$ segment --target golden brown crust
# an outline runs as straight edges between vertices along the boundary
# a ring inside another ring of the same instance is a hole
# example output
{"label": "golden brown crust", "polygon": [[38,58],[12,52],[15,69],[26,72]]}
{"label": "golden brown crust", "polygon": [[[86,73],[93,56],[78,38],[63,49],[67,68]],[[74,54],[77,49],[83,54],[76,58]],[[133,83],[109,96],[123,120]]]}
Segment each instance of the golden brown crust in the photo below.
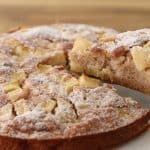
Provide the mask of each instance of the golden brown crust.
{"label": "golden brown crust", "polygon": [[146,114],[141,118],[137,120],[133,123],[121,128],[119,128],[115,130],[104,133],[96,134],[94,135],[74,137],[72,138],[62,139],[60,138],[52,140],[35,140],[37,139],[32,140],[20,139],[2,136],[0,136],[0,144],[1,150],[10,150],[8,149],[17,150],[34,150],[38,149],[43,150],[49,150],[53,149],[60,150],[58,149],[65,150],[73,150],[77,149],[82,150],[90,150],[91,148],[94,150],[102,149],[111,147],[111,148],[116,145],[120,144],[136,136],[142,132],[148,127],[146,123],[150,116],[150,112]]}

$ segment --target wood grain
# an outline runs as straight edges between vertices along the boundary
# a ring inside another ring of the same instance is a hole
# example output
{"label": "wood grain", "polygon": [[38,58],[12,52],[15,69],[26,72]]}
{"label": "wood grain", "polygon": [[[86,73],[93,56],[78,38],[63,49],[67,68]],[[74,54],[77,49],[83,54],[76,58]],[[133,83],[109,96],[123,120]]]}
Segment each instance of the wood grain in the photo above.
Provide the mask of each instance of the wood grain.
{"label": "wood grain", "polygon": [[13,1],[7,0],[0,0],[0,18],[1,22],[0,27],[0,32],[4,32],[11,28],[18,26],[28,26],[46,24],[62,22],[86,23],[97,25],[105,26],[114,28],[121,31],[136,29],[141,28],[150,27],[150,1],[148,0],[136,1],[138,0],[125,0],[127,1],[121,0],[85,0],[87,1],[81,0],[54,0],[26,0],[27,1],[21,0],[11,0]]}

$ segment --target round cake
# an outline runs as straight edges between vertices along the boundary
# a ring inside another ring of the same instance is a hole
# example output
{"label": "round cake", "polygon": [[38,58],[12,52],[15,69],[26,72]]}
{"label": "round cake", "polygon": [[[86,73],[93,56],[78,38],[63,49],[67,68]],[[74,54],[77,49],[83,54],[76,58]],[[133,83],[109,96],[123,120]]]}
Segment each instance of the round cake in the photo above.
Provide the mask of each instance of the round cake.
{"label": "round cake", "polygon": [[49,150],[54,149],[59,150],[74,150],[78,149],[84,150],[109,148],[126,141],[136,136],[148,128],[148,123],[150,116],[150,110],[142,107],[140,104],[131,98],[120,96],[112,85],[103,83],[98,79],[82,74],[77,74],[69,70],[68,64],[68,50],[72,49],[72,44],[77,37],[82,37],[86,38],[92,42],[98,42],[99,38],[116,35],[116,32],[110,29],[85,25],[61,24],[63,25],[54,25],[23,29],[14,32],[3,34],[0,38],[0,149],[3,150]]}

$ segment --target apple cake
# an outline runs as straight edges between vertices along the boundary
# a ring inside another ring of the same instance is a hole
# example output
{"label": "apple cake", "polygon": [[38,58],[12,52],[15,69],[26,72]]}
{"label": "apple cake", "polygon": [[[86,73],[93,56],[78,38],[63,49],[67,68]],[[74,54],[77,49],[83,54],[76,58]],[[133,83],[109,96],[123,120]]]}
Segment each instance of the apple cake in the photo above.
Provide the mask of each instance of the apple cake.
{"label": "apple cake", "polygon": [[[145,76],[144,84],[148,78],[145,75],[149,70],[147,61],[149,56],[147,48],[149,48],[148,37],[144,35],[150,31],[146,30],[131,32],[135,36],[126,46],[118,47],[119,43],[125,43],[120,40],[125,41],[127,35],[123,33],[118,35],[115,30],[86,25],[62,24],[52,24],[54,25],[29,28],[22,28],[18,30],[13,30],[0,36],[0,149],[3,150],[55,150],[81,150],[93,150],[109,148],[126,141],[138,135],[149,127],[150,109],[144,108],[136,101],[130,98],[120,96],[112,85],[100,82],[100,80],[86,75],[87,74],[97,77],[101,77],[101,79],[113,80],[112,73],[108,64],[112,64],[113,70],[115,72],[118,64],[123,65],[122,59],[125,57],[131,61],[133,70],[143,71]],[[108,66],[103,74],[99,73],[100,67],[104,70],[104,66]],[[108,53],[113,45],[117,49]],[[70,65],[71,71],[67,68],[69,64],[68,59],[69,52]],[[120,79],[121,77],[114,74],[116,78]],[[80,75],[75,72],[85,72]],[[143,53],[137,53],[137,48],[139,52],[145,51]],[[136,45],[130,46],[130,42]],[[137,79],[141,79],[141,73]],[[129,49],[133,49],[130,54]],[[116,59],[116,65],[113,64]],[[129,45],[128,49],[124,49],[128,46]],[[143,57],[146,59],[144,62]],[[117,36],[117,42],[115,41]],[[137,39],[139,32],[140,34]]]}
{"label": "apple cake", "polygon": [[119,144],[135,136],[148,128],[148,121],[150,117],[150,110],[144,108],[137,102],[129,98],[119,96],[114,88],[109,84],[102,84],[100,80],[89,77],[83,74],[84,75],[79,76],[68,71],[62,66],[52,66],[45,64],[39,64],[36,70],[27,76],[23,70],[18,70],[15,72],[11,71],[12,67],[8,69],[8,79],[0,83],[0,144],[1,150],[24,150],[22,149],[32,150],[41,149],[39,150],[61,149],[67,150],[74,149],[101,149],[114,146],[114,145]]}
{"label": "apple cake", "polygon": [[110,81],[108,82],[119,84],[142,92],[150,95],[150,29],[140,29],[140,30],[124,32],[125,33],[120,33],[115,36],[104,37],[99,39],[97,43],[93,43],[93,42],[85,38],[81,37],[77,38],[74,44],[73,48],[69,54],[70,65],[70,69],[75,72],[81,73],[82,72],[92,76],[97,77],[105,81]]}

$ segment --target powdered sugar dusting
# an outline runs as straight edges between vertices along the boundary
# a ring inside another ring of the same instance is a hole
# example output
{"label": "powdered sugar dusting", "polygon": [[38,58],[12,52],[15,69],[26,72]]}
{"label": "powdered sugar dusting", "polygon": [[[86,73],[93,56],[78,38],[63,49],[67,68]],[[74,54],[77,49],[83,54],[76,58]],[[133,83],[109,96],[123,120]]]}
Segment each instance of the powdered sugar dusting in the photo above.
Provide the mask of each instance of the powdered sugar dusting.
{"label": "powdered sugar dusting", "polygon": [[[148,28],[146,29],[142,29],[133,31],[129,31],[121,33],[116,35],[115,39],[111,41],[107,40],[109,41],[106,40],[106,42],[101,41],[97,44],[93,44],[92,47],[92,48],[94,47],[107,50],[109,52],[111,52],[120,47],[125,47],[126,50],[130,50],[131,47],[136,46],[140,46],[144,44],[146,42],[150,41],[150,29]],[[107,38],[109,38],[108,36]]]}
{"label": "powdered sugar dusting", "polygon": [[150,41],[150,29],[139,29],[141,30],[131,31],[130,31],[118,34],[117,37],[116,42],[118,46],[123,46],[130,47],[143,44],[144,42],[149,41]]}
{"label": "powdered sugar dusting", "polygon": [[[94,89],[89,89],[77,90],[71,93],[69,99],[76,107],[79,114],[82,115],[86,113],[90,110],[97,109],[97,108],[110,107],[118,108],[121,107],[125,107],[130,103],[127,103],[126,99],[118,95],[112,87],[112,89],[108,87],[107,88],[107,84],[106,86],[98,87]],[[133,106],[135,106],[137,105],[136,101],[131,101]]]}
{"label": "powdered sugar dusting", "polygon": [[50,40],[61,39],[61,33],[57,30],[49,26],[40,26],[36,27],[30,28],[24,31],[21,30],[15,33],[16,35],[15,34],[16,38],[18,38],[20,40],[27,40],[35,38],[48,39]]}
{"label": "powdered sugar dusting", "polygon": [[86,38],[92,41],[95,41],[100,37],[111,35],[112,37],[112,35],[116,35],[117,33],[117,31],[108,28],[95,26],[83,24],[53,24],[55,25],[51,25],[55,28],[61,31],[59,32],[62,32],[62,38],[65,39],[70,40],[74,40],[79,36],[85,37]]}
{"label": "powdered sugar dusting", "polygon": [[9,34],[4,35],[1,39],[4,38],[14,38],[20,41],[27,43],[34,39],[35,40],[36,38],[40,39],[44,39],[52,41],[62,41],[60,40],[74,41],[78,36],[82,36],[90,40],[95,41],[100,37],[102,36],[111,35],[116,35],[117,33],[117,31],[108,28],[100,27],[90,25],[80,24],[52,24],[54,25],[46,26],[40,26],[24,29],[22,29],[16,32]]}
{"label": "powdered sugar dusting", "polygon": [[72,92],[68,97],[62,97],[58,99],[56,97],[57,105],[55,109],[55,113],[48,112],[42,111],[36,107],[33,110],[29,111],[22,115],[17,116],[13,119],[6,122],[2,123],[0,133],[9,135],[17,137],[32,138],[45,138],[45,135],[47,139],[55,137],[58,135],[62,137],[69,137],[81,135],[85,135],[105,132],[113,130],[129,124],[133,122],[137,119],[143,117],[141,116],[148,112],[140,107],[138,107],[137,103],[130,99],[120,97],[115,91],[115,90],[106,85],[92,89],[77,89]]}

